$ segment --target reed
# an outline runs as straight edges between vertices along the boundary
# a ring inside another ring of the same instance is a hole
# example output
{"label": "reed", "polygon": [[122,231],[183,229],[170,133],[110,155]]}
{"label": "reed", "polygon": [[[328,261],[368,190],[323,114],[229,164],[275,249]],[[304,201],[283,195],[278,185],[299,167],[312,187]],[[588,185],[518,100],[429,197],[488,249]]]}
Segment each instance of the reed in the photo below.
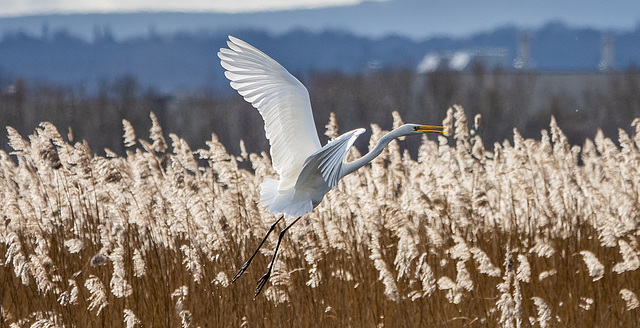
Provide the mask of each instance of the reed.
{"label": "reed", "polygon": [[[462,107],[453,107],[444,121],[452,137],[424,138],[416,160],[395,141],[370,165],[344,178],[319,207],[293,227],[283,243],[274,274],[260,297],[253,301],[254,282],[263,274],[276,240],[269,239],[245,276],[232,285],[230,280],[276,218],[259,204],[259,183],[274,175],[267,154],[229,154],[214,134],[205,149],[193,151],[185,141],[173,134],[168,143],[153,113],[150,140],[138,139],[130,123],[123,121],[126,155],[120,157],[107,150],[105,156],[94,156],[87,143],[62,136],[52,124],[44,123],[25,139],[12,128],[7,128],[12,153],[0,152],[0,300],[0,327],[254,327],[362,326],[411,327],[631,327],[640,322],[640,255],[640,119],[634,120],[635,134],[629,135],[620,129],[618,145],[600,133],[580,146],[571,146],[553,118],[538,140],[524,138],[514,129],[513,138],[486,148],[478,134],[479,116],[471,130]],[[339,128],[333,116],[327,126],[327,135],[337,135]],[[371,146],[384,132],[372,125]]]}

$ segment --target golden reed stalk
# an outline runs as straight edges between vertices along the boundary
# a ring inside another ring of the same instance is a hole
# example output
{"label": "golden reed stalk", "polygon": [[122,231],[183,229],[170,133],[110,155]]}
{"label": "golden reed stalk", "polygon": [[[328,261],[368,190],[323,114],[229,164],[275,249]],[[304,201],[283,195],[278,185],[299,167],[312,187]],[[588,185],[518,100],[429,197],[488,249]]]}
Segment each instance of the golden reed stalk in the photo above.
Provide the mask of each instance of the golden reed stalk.
{"label": "golden reed stalk", "polygon": [[[553,118],[538,142],[514,132],[513,139],[486,149],[478,132],[479,116],[470,131],[463,108],[453,107],[444,122],[454,138],[424,139],[415,161],[394,141],[372,164],[343,179],[316,210],[306,216],[285,240],[271,281],[257,301],[252,299],[254,283],[265,267],[275,240],[270,238],[245,278],[230,285],[230,279],[276,218],[259,204],[259,185],[264,177],[274,177],[266,154],[229,155],[214,134],[207,148],[193,152],[183,139],[171,134],[170,148],[153,113],[150,140],[138,139],[130,124],[124,121],[126,156],[120,157],[107,150],[105,156],[94,156],[86,143],[65,141],[53,125],[43,122],[27,140],[7,127],[13,153],[0,153],[0,327],[236,327],[240,326],[415,327],[591,327],[633,327],[640,319],[640,255],[640,120],[634,120],[635,132],[632,136],[621,130],[617,144],[600,133],[580,147],[570,145]],[[338,127],[334,116],[327,126],[327,136],[337,135]],[[384,132],[374,125],[371,146]],[[396,112],[393,121],[402,122]]]}

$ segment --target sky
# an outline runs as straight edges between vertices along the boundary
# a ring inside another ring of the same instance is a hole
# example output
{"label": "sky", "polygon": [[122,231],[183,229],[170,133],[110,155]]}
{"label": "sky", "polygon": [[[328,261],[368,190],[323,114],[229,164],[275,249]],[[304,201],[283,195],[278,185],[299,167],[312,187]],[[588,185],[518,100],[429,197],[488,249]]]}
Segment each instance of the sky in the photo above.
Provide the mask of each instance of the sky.
{"label": "sky", "polygon": [[359,3],[364,0],[183,0],[177,1],[171,0],[51,0],[3,0],[0,9],[0,17],[38,14],[59,13],[94,12],[135,11],[143,10],[160,11],[205,11],[228,12],[243,12],[290,9],[307,8],[314,8],[339,5],[350,5]]}
{"label": "sky", "polygon": [[[551,21],[561,22],[571,27],[592,28],[604,31],[627,31],[640,28],[640,1],[636,0],[176,0],[0,0],[0,31],[24,31],[38,36],[45,24],[51,31],[65,30],[83,38],[91,38],[96,26],[107,26],[117,38],[128,38],[148,32],[151,25],[158,33],[172,33],[176,31],[193,31],[247,28],[282,33],[297,29],[316,31],[331,29],[345,30],[362,36],[381,37],[392,34],[402,35],[418,40],[432,37],[447,36],[463,37],[508,25],[528,29],[538,28]],[[135,20],[115,21],[113,17],[123,15],[46,15],[56,14],[130,12],[198,12],[208,14],[183,16],[177,15],[168,16],[138,15]],[[67,16],[89,16],[77,18]]]}

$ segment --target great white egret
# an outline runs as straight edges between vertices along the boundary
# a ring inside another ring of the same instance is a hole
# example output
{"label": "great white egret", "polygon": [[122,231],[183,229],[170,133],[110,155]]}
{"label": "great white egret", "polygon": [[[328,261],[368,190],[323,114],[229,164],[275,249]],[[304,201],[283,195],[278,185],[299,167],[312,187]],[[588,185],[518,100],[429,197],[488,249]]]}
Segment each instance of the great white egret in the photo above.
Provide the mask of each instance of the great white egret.
{"label": "great white egret", "polygon": [[269,278],[274,264],[280,243],[286,231],[305,214],[311,211],[320,203],[327,192],[337,185],[340,179],[368,163],[382,152],[385,147],[395,138],[408,135],[427,133],[443,133],[443,126],[405,124],[383,136],[369,153],[352,162],[345,162],[346,155],[356,139],[366,129],[359,128],[346,133],[331,141],[322,147],[316,131],[308,92],[304,85],[277,62],[261,51],[240,39],[229,36],[228,48],[220,48],[218,56],[232,87],[259,111],[265,121],[265,131],[271,147],[270,152],[273,167],[281,180],[267,179],[261,184],[261,203],[273,214],[283,214],[271,227],[254,253],[233,278],[234,282],[243,274],[269,235],[283,218],[297,218],[281,231],[268,271],[258,282],[255,292],[255,297],[259,294]]}

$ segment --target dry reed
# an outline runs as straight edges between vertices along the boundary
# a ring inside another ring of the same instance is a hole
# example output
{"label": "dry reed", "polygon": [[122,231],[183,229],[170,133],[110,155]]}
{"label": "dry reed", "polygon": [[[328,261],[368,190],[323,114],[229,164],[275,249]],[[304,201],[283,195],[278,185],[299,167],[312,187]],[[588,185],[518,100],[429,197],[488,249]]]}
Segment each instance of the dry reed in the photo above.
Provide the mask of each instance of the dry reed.
{"label": "dry reed", "polygon": [[[170,148],[153,113],[150,140],[137,139],[130,123],[123,121],[126,156],[94,156],[86,143],[65,141],[52,124],[44,123],[26,140],[8,127],[12,154],[0,152],[0,257],[0,327],[213,327],[252,326],[523,327],[631,327],[640,322],[640,259],[640,120],[633,121],[636,131],[631,137],[620,129],[619,146],[599,133],[581,147],[569,145],[554,119],[539,141],[522,138],[516,130],[513,139],[486,149],[477,133],[480,116],[470,131],[463,109],[451,108],[444,123],[453,132],[453,138],[424,139],[416,161],[394,141],[372,164],[345,178],[325,198],[322,204],[290,230],[270,282],[258,300],[252,300],[253,285],[265,269],[276,238],[270,239],[245,276],[233,285],[229,280],[252,251],[275,218],[259,204],[259,186],[264,176],[274,177],[267,154],[230,155],[214,134],[206,149],[193,152],[184,140],[172,134]],[[325,134],[335,138],[339,126],[332,115]],[[384,133],[374,124],[371,145]],[[248,162],[254,170],[239,169],[239,162]],[[402,123],[395,113],[394,124]]]}

